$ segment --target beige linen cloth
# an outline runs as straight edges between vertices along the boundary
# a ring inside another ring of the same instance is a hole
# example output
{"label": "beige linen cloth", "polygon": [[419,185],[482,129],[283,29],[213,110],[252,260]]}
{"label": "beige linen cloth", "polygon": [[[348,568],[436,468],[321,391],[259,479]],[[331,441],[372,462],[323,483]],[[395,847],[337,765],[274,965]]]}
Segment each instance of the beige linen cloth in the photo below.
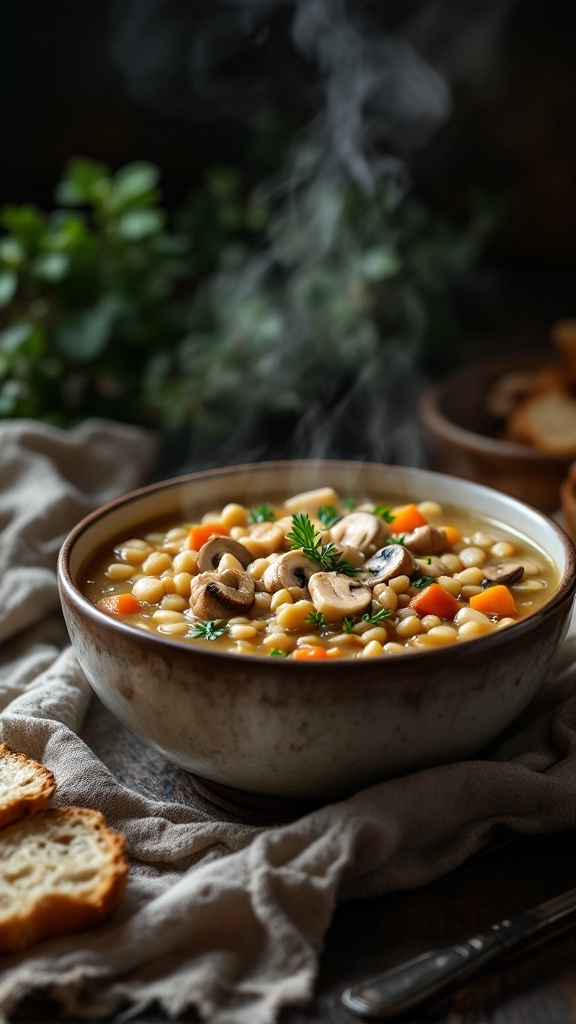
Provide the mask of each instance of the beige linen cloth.
{"label": "beige linen cloth", "polygon": [[97,808],[127,839],[132,860],[124,903],[105,926],[83,934],[42,943],[22,956],[0,957],[0,1020],[9,1020],[27,993],[55,1000],[72,1021],[91,1020],[122,1010],[137,1012],[156,1001],[170,1018],[192,1006],[211,1024],[271,1024],[283,1004],[304,1003],[311,995],[324,936],[338,900],[421,886],[457,866],[488,841],[498,825],[522,834],[561,830],[574,825],[576,801],[576,638],[567,639],[554,673],[537,702],[489,753],[470,761],[423,771],[373,787],[286,825],[265,828],[234,822],[191,801],[162,802],[121,784],[79,735],[99,708],[72,652],[61,620],[55,577],[56,556],[64,535],[90,509],[136,485],[147,472],[153,456],[151,441],[140,431],[94,420],[69,433],[23,421],[0,423],[0,739],[47,764],[57,779],[56,805],[76,804]]}

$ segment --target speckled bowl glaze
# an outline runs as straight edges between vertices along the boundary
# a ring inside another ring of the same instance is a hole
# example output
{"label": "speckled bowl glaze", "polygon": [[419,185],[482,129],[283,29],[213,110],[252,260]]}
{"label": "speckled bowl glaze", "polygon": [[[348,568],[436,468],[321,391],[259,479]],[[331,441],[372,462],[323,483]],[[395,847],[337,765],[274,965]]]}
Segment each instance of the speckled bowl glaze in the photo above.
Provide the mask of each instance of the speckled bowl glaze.
{"label": "speckled bowl glaze", "polygon": [[[149,486],[118,499],[85,518],[69,535],[60,553],[58,573],[63,611],[74,648],[96,694],[122,724],[171,761],[217,789],[223,787],[268,798],[327,800],[344,796],[386,778],[473,755],[492,740],[522,712],[544,682],[567,628],[576,585],[574,548],[558,525],[537,511],[504,494],[467,481],[417,469],[337,461],[304,461],[240,466],[197,473]],[[184,520],[235,500],[252,506],[265,500],[273,502],[326,483],[342,494],[367,494],[394,502],[430,499],[475,511],[518,530],[548,552],[558,570],[558,587],[542,609],[509,628],[477,639],[430,651],[381,658],[309,662],[222,653],[140,631],[100,612],[81,594],[82,567],[103,544],[119,536],[133,536],[145,521],[167,513]]]}

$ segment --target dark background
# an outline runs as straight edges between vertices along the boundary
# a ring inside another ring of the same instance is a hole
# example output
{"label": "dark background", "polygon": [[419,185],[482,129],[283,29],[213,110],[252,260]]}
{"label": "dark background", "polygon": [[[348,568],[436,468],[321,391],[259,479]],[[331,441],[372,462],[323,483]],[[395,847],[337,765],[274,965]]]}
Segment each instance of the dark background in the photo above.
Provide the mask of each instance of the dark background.
{"label": "dark background", "polygon": [[[0,164],[0,203],[34,201],[49,208],[55,182],[68,158],[79,153],[119,166],[133,159],[150,158],[162,167],[165,202],[175,205],[201,178],[203,168],[218,160],[238,164],[257,177],[276,170],[273,139],[256,160],[249,147],[256,117],[268,116],[284,139],[307,128],[326,99],[318,53],[303,53],[291,37],[296,4],[279,0],[247,3],[219,0],[4,0],[0,5],[0,134],[3,152]],[[411,19],[420,18],[419,44],[447,80],[453,109],[424,145],[403,154],[417,193],[442,213],[462,219],[469,194],[479,188],[510,201],[511,213],[489,247],[484,263],[493,279],[493,303],[484,324],[470,324],[468,343],[472,357],[483,348],[485,338],[509,338],[509,344],[540,344],[552,320],[575,313],[574,245],[576,237],[576,80],[574,68],[575,10],[573,0],[523,0],[515,3],[485,4],[421,2],[379,3],[362,1],[355,5],[374,37],[398,33]],[[496,11],[497,27],[485,28]]]}

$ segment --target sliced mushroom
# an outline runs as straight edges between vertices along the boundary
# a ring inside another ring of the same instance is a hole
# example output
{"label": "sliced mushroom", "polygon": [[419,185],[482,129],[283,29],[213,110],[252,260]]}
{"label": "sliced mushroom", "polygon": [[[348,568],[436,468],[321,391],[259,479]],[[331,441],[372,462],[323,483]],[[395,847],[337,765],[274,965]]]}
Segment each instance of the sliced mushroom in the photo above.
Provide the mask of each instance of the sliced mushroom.
{"label": "sliced mushroom", "polygon": [[378,551],[362,565],[362,570],[371,574],[368,578],[362,579],[365,585],[372,588],[378,584],[384,583],[397,576],[404,575],[411,576],[417,567],[415,559],[407,548],[399,544],[389,544]]}
{"label": "sliced mushroom", "polygon": [[428,554],[426,555],[438,554],[446,550],[449,546],[445,529],[428,524],[417,528],[404,536],[403,543],[409,550],[416,554]]}
{"label": "sliced mushroom", "polygon": [[358,580],[339,573],[329,572],[316,572],[310,579],[308,585],[311,599],[317,611],[322,613],[328,622],[340,622],[345,616],[354,617],[360,615],[371,605],[372,593],[370,589]]}
{"label": "sliced mushroom", "polygon": [[198,555],[197,566],[200,573],[204,572],[216,570],[223,555],[227,553],[231,554],[246,568],[255,557],[243,545],[229,537],[222,537],[218,536],[210,539],[201,547]]}
{"label": "sliced mushroom", "polygon": [[248,611],[254,602],[255,590],[254,580],[246,573],[233,569],[226,569],[221,572],[204,572],[193,578],[191,585],[190,604],[191,611],[196,617],[208,620],[230,617]]}
{"label": "sliced mushroom", "polygon": [[390,534],[389,529],[381,518],[369,512],[360,511],[351,513],[345,516],[331,528],[330,534],[332,539],[338,546],[347,547],[360,551],[366,557],[374,553],[384,542]]}
{"label": "sliced mushroom", "polygon": [[512,585],[519,582],[522,578],[524,574],[524,568],[521,564],[513,563],[500,563],[494,566],[483,567],[483,571],[484,577],[482,581],[482,587],[485,589],[496,584]]}
{"label": "sliced mushroom", "polygon": [[289,589],[294,587],[303,588],[307,587],[310,577],[319,570],[317,563],[308,558],[301,551],[291,551],[282,555],[265,570],[261,580],[266,590],[271,593],[283,589]]}

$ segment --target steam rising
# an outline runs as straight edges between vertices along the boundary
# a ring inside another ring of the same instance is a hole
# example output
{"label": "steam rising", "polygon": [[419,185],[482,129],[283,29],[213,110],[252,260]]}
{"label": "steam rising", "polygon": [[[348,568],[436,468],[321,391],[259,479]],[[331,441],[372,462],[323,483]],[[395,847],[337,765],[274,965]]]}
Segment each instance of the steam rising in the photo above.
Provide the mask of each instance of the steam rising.
{"label": "steam rising", "polygon": [[[487,0],[479,6],[474,0],[389,0],[203,0],[184,6],[176,0],[117,0],[111,31],[111,46],[124,75],[127,91],[137,100],[189,120],[249,117],[268,92],[270,68],[261,57],[280,30],[288,36],[285,42],[312,73],[302,76],[299,97],[315,111],[305,132],[320,155],[311,174],[294,165],[273,188],[284,199],[284,219],[292,222],[289,237],[302,247],[301,260],[323,268],[341,212],[324,197],[322,185],[345,176],[368,196],[381,181],[391,182],[399,199],[409,187],[411,162],[452,113],[451,87],[456,82],[477,86],[487,73],[504,19],[508,16],[514,0]],[[272,392],[279,413],[300,407],[298,427],[283,451],[258,438],[260,426],[251,419],[247,400],[245,421],[208,458],[191,443],[190,462],[235,461],[272,454],[313,457],[344,456],[417,464],[421,457],[413,424],[415,403],[423,382],[416,370],[421,340],[418,309],[408,313],[412,328],[403,339],[381,339],[375,331],[356,341],[356,372],[348,379],[334,374],[334,366],[346,357],[346,337],[335,331],[334,353],[326,353],[322,386],[302,404],[301,392],[312,356],[303,344],[296,283],[288,276],[282,293],[292,303],[279,331],[272,308],[261,311],[271,327],[246,376],[246,392],[258,409]],[[225,269],[211,286],[223,319],[254,294],[271,269],[272,255],[264,250],[239,267]],[[218,354],[224,376],[227,363],[241,365],[241,335],[237,345]],[[184,124],[190,146],[194,145],[194,128]],[[351,241],[350,261],[357,256]]]}

